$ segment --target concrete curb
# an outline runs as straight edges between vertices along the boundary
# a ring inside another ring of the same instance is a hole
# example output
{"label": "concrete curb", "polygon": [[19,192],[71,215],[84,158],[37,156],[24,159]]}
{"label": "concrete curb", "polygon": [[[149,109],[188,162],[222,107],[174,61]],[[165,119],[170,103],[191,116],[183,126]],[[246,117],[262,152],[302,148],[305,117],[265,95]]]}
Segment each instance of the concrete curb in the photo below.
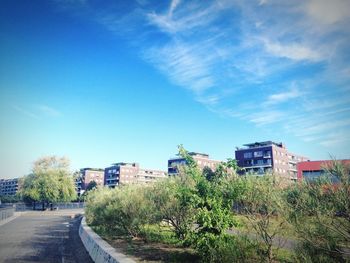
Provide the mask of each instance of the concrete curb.
{"label": "concrete curb", "polygon": [[79,229],[79,235],[86,249],[90,255],[93,261],[97,263],[135,263],[135,261],[129,258],[125,255],[118,252],[98,235],[89,227],[86,223],[85,217],[83,217]]}
{"label": "concrete curb", "polygon": [[0,221],[0,226],[4,225],[9,222],[20,216],[25,213],[27,212],[15,212],[14,215],[6,219]]}

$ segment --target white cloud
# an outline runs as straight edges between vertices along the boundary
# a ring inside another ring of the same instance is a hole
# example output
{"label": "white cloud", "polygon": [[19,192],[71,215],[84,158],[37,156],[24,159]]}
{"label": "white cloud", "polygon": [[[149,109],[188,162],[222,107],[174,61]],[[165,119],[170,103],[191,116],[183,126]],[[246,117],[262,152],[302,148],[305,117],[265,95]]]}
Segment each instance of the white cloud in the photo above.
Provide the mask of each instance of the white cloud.
{"label": "white cloud", "polygon": [[46,105],[37,105],[36,107],[44,114],[48,116],[54,117],[58,117],[62,115],[59,111],[53,108]]}
{"label": "white cloud", "polygon": [[170,6],[168,14],[169,17],[171,17],[174,11],[179,4],[180,4],[181,0],[172,0]]}
{"label": "white cloud", "polygon": [[193,46],[186,45],[182,43],[176,43],[160,48],[155,48],[146,51],[145,56],[147,59],[164,73],[176,84],[189,89],[197,93],[202,92],[214,86],[214,80],[211,75],[210,67],[213,62],[211,56],[204,57],[199,54],[202,48]]}
{"label": "white cloud", "polygon": [[167,32],[173,34],[180,32],[184,32],[198,27],[202,27],[210,24],[218,15],[218,11],[225,7],[219,3],[215,3],[206,5],[197,4],[193,3],[185,5],[183,5],[181,9],[175,9],[180,5],[180,1],[173,0],[168,11],[162,14],[158,14],[154,12],[150,12],[147,16],[151,24],[155,25],[162,31]]}
{"label": "white cloud", "polygon": [[215,95],[210,95],[208,96],[201,96],[196,99],[199,102],[205,105],[209,106],[213,106],[218,104],[220,99],[219,96]]}
{"label": "white cloud", "polygon": [[[192,91],[194,99],[205,105],[208,109],[221,115],[242,119],[259,126],[272,127],[277,123],[285,133],[293,134],[308,141],[318,141],[323,138],[333,139],[325,135],[333,129],[341,129],[349,132],[349,126],[340,114],[345,115],[348,109],[344,106],[350,97],[344,93],[349,86],[349,39],[347,21],[350,0],[300,0],[290,1],[268,0],[247,1],[243,0],[223,0],[206,2],[171,0],[164,10],[154,9],[142,1],[142,5],[120,16],[107,10],[98,14],[96,20],[118,36],[123,35],[142,56],[142,58],[160,71],[173,83]],[[293,86],[288,86],[289,83],[302,83],[303,89]],[[306,88],[310,97],[304,96]],[[225,89],[230,91],[223,96]],[[285,103],[292,99],[294,103]],[[94,14],[92,9],[88,14]]]}
{"label": "white cloud", "polygon": [[18,105],[13,105],[12,108],[14,109],[18,112],[31,118],[36,119],[40,119],[38,115],[33,113],[33,112],[27,110],[22,108],[23,107],[16,106]]}
{"label": "white cloud", "polygon": [[267,39],[263,39],[264,44],[266,51],[273,55],[278,57],[282,57],[298,61],[301,60],[308,60],[313,62],[317,62],[322,60],[323,58],[321,54],[315,50],[301,44],[296,43],[290,44],[288,43],[282,44],[278,42],[273,42]]}
{"label": "white cloud", "polygon": [[306,136],[313,135],[322,134],[342,128],[349,128],[350,124],[350,119],[338,119],[340,120],[335,120],[328,122],[322,122],[305,127],[297,132],[298,137],[299,136]]}
{"label": "white cloud", "polygon": [[247,119],[251,122],[259,126],[261,126],[275,123],[282,120],[283,116],[285,115],[283,112],[279,111],[263,111],[256,113],[246,116],[245,119]]}
{"label": "white cloud", "polygon": [[350,0],[308,0],[306,7],[306,13],[319,22],[326,24],[333,24],[345,20],[349,20]]}
{"label": "white cloud", "polygon": [[52,117],[58,117],[62,115],[59,111],[53,108],[46,105],[32,105],[32,110],[25,109],[16,105],[13,105],[12,108],[16,110],[16,111],[29,117],[34,119],[38,119],[39,120],[44,115]]}
{"label": "white cloud", "polygon": [[298,89],[294,87],[287,91],[286,92],[276,93],[269,96],[265,104],[268,105],[273,105],[281,103],[300,97],[302,94]]}
{"label": "white cloud", "polygon": [[268,3],[268,0],[260,0],[259,3],[259,5],[263,5]]}

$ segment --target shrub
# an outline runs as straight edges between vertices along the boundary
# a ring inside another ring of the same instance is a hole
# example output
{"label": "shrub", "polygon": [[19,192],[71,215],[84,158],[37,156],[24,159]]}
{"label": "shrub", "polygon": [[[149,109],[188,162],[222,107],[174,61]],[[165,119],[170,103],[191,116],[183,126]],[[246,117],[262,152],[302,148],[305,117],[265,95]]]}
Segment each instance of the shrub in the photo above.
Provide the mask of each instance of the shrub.
{"label": "shrub", "polygon": [[88,194],[86,212],[87,221],[93,226],[99,226],[113,235],[124,235],[132,237],[136,237],[141,235],[143,225],[155,222],[156,219],[154,211],[150,201],[146,197],[149,188],[145,186],[135,185],[127,185],[112,189],[105,188],[93,190]]}
{"label": "shrub", "polygon": [[193,225],[195,212],[192,203],[191,198],[194,187],[193,186],[193,180],[189,177],[188,177],[181,174],[174,178],[168,178],[168,179],[157,183],[152,187],[152,191],[148,191],[148,195],[147,198],[152,202],[154,214],[160,223],[163,220],[169,224],[176,237],[184,243],[185,243]]}
{"label": "shrub", "polygon": [[304,182],[290,189],[287,196],[287,200],[289,207],[289,220],[293,225],[298,236],[301,240],[296,251],[298,255],[297,258],[300,262],[349,262],[350,258],[349,254],[350,244],[350,183],[349,168],[347,165],[334,161],[331,166],[325,167],[326,175],[313,182]]}

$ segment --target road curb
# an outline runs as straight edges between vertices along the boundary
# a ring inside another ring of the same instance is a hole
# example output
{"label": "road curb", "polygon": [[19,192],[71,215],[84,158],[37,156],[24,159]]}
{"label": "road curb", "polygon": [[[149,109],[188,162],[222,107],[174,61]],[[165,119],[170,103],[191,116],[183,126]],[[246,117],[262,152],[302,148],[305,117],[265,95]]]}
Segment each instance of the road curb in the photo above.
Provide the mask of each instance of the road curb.
{"label": "road curb", "polygon": [[14,215],[6,219],[0,221],[0,226],[5,225],[7,223],[8,223],[13,220],[25,213],[27,212],[15,212]]}
{"label": "road curb", "polygon": [[135,261],[129,258],[123,254],[118,252],[98,235],[89,227],[86,223],[85,217],[83,217],[79,229],[79,235],[86,249],[95,263],[135,263]]}

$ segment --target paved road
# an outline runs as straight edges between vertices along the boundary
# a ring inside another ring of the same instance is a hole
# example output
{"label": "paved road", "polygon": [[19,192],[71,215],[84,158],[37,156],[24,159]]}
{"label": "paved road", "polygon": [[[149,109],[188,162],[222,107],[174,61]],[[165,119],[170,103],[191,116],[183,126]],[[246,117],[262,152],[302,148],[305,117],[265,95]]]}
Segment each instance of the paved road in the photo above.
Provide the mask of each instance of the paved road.
{"label": "paved road", "polygon": [[83,211],[75,208],[74,210],[44,211],[32,211],[24,214],[5,224],[0,227],[0,263],[25,262],[52,262],[67,263],[80,262],[93,263],[85,249],[78,234],[79,225],[81,218],[79,214]]}

